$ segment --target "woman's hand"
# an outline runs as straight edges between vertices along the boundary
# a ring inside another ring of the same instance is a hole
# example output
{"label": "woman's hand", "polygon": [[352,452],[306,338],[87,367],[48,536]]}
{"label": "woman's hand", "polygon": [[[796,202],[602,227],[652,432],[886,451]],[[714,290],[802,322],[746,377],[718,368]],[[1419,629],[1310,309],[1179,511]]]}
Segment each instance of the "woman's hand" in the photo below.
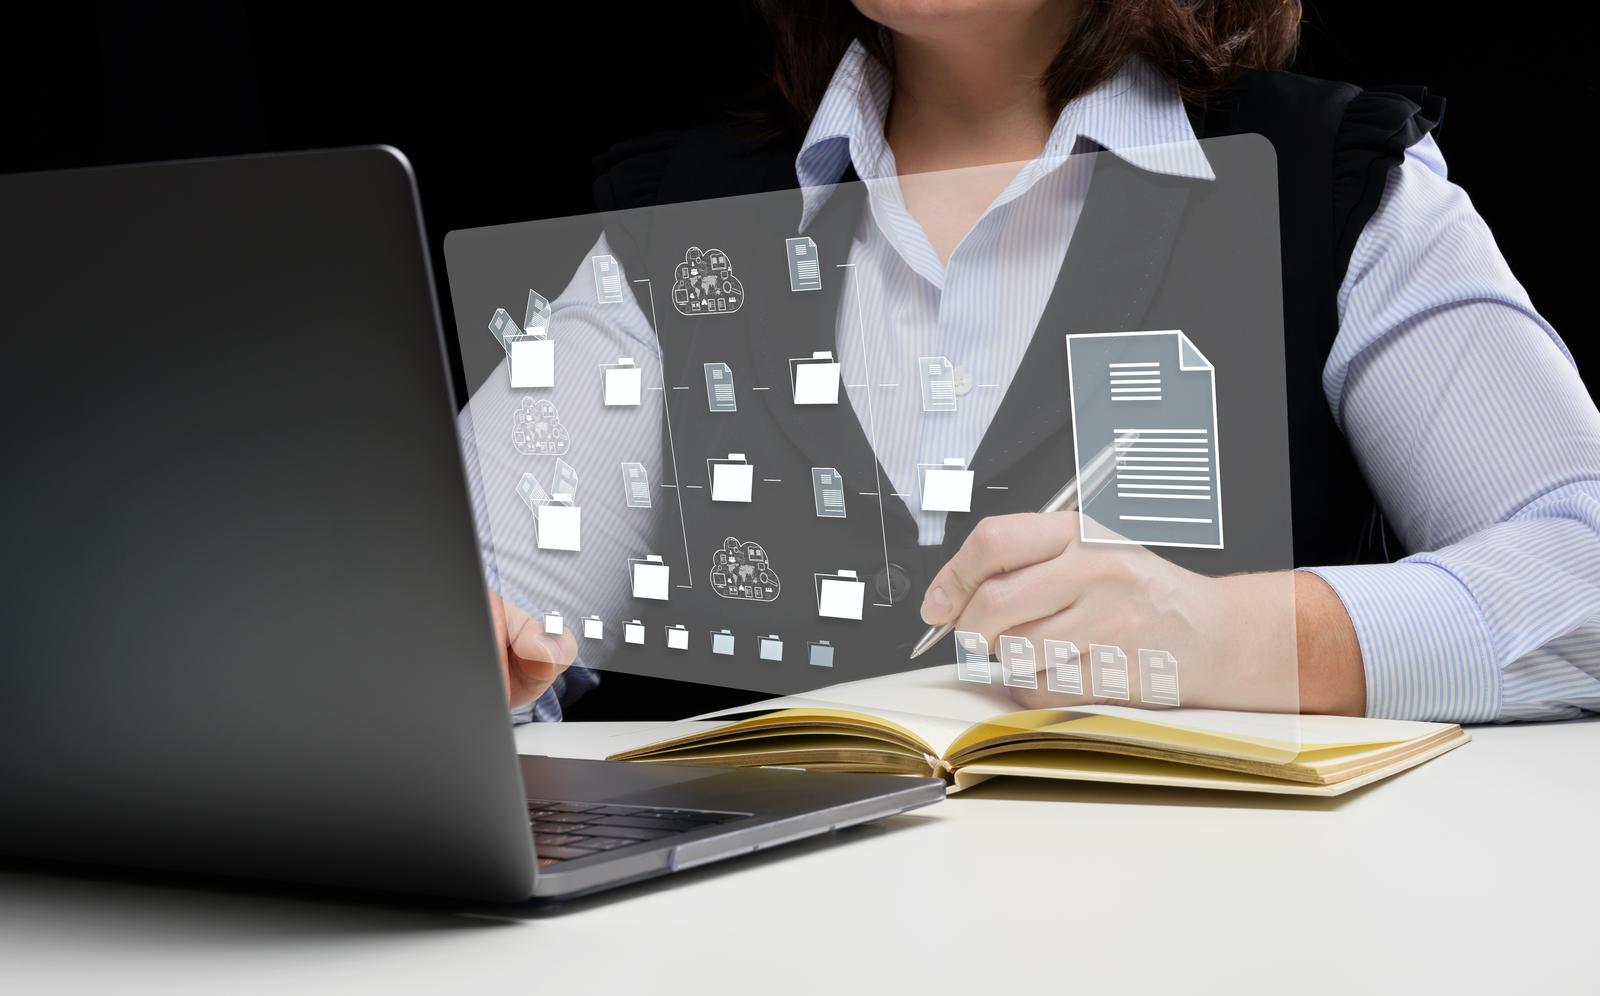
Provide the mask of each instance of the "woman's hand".
{"label": "woman's hand", "polygon": [[510,706],[514,709],[531,703],[548,690],[556,678],[570,666],[577,654],[576,640],[568,630],[556,637],[545,633],[542,624],[515,605],[506,603],[492,588],[488,593],[502,670]]}
{"label": "woman's hand", "polygon": [[1119,646],[1128,657],[1128,700],[1049,692],[1041,676],[1036,689],[1012,688],[1015,698],[1029,707],[1067,706],[1092,701],[1142,705],[1137,652],[1140,648],[1167,651],[1178,660],[1180,700],[1183,706],[1298,712],[1294,575],[1276,572],[1212,578],[1185,570],[1137,545],[1081,542],[1078,512],[993,516],[982,521],[931,583],[921,609],[924,621],[934,625],[954,619],[958,630],[980,633],[996,651],[1000,634],[1026,637],[1033,642],[1038,670],[1045,669],[1044,639],[1071,641],[1079,650],[1084,692],[1091,692],[1089,644]]}

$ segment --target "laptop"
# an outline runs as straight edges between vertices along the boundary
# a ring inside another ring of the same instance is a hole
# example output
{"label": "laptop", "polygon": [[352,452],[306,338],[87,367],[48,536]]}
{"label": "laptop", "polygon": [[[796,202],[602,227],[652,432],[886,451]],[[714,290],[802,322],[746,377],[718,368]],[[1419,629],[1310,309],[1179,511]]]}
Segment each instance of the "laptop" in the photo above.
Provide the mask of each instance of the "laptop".
{"label": "laptop", "polygon": [[0,264],[6,332],[0,364],[0,415],[7,427],[0,517],[6,656],[0,682],[0,854],[516,903],[565,899],[904,812],[943,798],[939,780],[776,769],[732,770],[517,756],[493,637],[456,432],[438,312],[412,173],[398,150],[367,148],[0,176]]}

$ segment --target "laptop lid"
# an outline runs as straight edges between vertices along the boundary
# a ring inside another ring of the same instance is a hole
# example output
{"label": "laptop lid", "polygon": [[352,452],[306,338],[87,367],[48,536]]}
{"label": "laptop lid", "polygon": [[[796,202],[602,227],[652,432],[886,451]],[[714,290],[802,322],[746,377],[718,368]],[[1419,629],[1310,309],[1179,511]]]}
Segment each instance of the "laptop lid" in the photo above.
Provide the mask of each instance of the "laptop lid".
{"label": "laptop lid", "polygon": [[410,166],[394,148],[360,149],[0,176],[1,417],[8,428],[0,506],[5,662],[0,679],[0,853],[509,900],[532,893],[533,855],[441,355],[436,305]]}

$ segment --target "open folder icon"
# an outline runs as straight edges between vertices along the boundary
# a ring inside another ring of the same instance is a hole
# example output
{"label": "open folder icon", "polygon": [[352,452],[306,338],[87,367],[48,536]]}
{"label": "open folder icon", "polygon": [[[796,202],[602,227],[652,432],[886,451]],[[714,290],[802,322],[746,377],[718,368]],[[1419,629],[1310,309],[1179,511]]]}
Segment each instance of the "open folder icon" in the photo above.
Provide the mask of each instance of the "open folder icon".
{"label": "open folder icon", "polygon": [[733,655],[735,651],[735,639],[730,630],[723,629],[712,633],[712,653],[718,655]]}
{"label": "open folder icon", "polygon": [[633,597],[657,600],[668,600],[670,567],[664,563],[661,555],[650,555],[643,559],[629,559],[631,585]]}
{"label": "open folder icon", "polygon": [[732,502],[752,502],[753,468],[742,453],[732,453],[725,459],[707,458],[713,501]]}
{"label": "open folder icon", "polygon": [[970,512],[974,473],[967,469],[965,461],[959,458],[946,458],[942,464],[922,465],[923,483],[921,506],[923,511]]}
{"label": "open folder icon", "polygon": [[547,337],[544,327],[529,330],[529,334],[508,336],[506,341],[508,350],[510,383],[512,388],[548,388],[554,386],[554,342]]}
{"label": "open folder icon", "polygon": [[582,635],[586,639],[594,639],[598,640],[603,638],[603,623],[599,616],[588,616],[583,619]]}
{"label": "open folder icon", "polygon": [[789,360],[794,403],[798,405],[837,405],[840,377],[840,364],[836,361],[832,352],[818,350],[809,357],[794,358]]}
{"label": "open folder icon", "polygon": [[623,357],[614,364],[602,364],[604,387],[604,406],[636,406],[640,405],[642,371],[631,358]]}
{"label": "open folder icon", "polygon": [[772,635],[759,638],[759,659],[769,661],[783,661],[783,640],[777,635]]}
{"label": "open folder icon", "polygon": [[833,618],[861,620],[863,616],[865,585],[852,570],[841,570],[836,574],[814,574],[819,616]]}
{"label": "open folder icon", "polygon": [[687,650],[689,643],[689,634],[687,628],[680,624],[676,624],[666,627],[666,639],[668,649]]}
{"label": "open folder icon", "polygon": [[624,623],[624,641],[628,644],[642,645],[645,641],[645,628],[640,620],[635,619]]}

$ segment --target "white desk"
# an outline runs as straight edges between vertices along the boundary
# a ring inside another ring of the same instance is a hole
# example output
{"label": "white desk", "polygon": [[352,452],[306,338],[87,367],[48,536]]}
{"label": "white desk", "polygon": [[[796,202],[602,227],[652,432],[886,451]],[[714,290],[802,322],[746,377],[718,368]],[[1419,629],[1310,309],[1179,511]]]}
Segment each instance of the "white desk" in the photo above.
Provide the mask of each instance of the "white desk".
{"label": "white desk", "polygon": [[[950,991],[981,994],[1027,984],[1048,992],[1190,992],[1593,991],[1597,915],[1593,858],[1600,845],[1600,720],[1564,724],[1475,730],[1475,743],[1343,800],[1292,800],[1166,790],[991,784],[890,822],[600,897],[565,913],[523,918],[386,907],[327,897],[233,892],[182,881],[75,877],[0,866],[0,989],[9,992],[330,992],[670,993],[680,990],[803,993]],[[620,731],[612,724],[525,727],[519,736],[524,752],[596,757]]]}

